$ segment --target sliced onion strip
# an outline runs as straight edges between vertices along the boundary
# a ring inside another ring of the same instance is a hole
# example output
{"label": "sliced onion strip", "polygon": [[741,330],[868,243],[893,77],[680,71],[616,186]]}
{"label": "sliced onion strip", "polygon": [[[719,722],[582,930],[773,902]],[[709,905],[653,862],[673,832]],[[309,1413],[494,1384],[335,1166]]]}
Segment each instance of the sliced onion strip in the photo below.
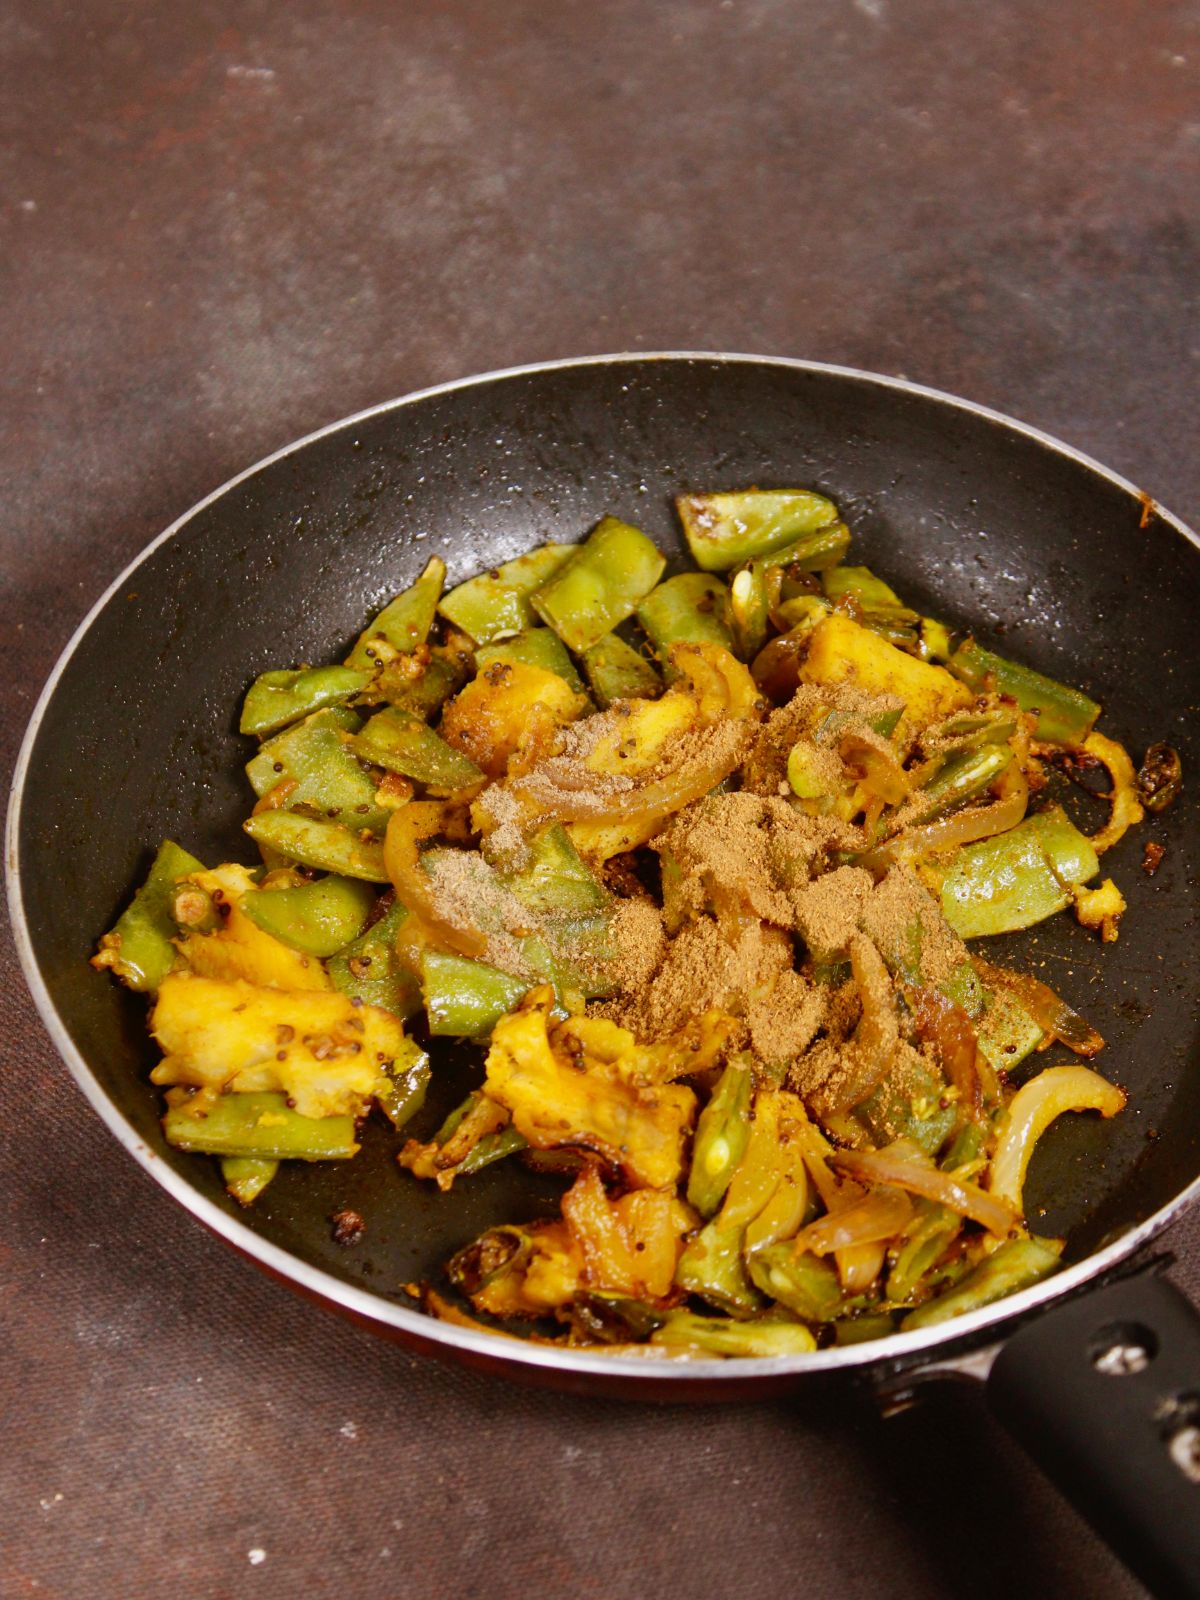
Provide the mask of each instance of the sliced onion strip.
{"label": "sliced onion strip", "polygon": [[1089,1068],[1078,1066],[1048,1067],[1023,1086],[1014,1097],[1001,1121],[998,1139],[991,1166],[989,1189],[992,1197],[1020,1212],[1026,1170],[1035,1144],[1053,1120],[1066,1111],[1097,1110],[1107,1119],[1121,1110],[1127,1101],[1123,1091]]}
{"label": "sliced onion strip", "polygon": [[974,1221],[1002,1239],[1007,1237],[1018,1223],[1018,1213],[1005,1197],[986,1192],[974,1184],[962,1181],[936,1167],[892,1155],[885,1151],[867,1152],[842,1151],[834,1159],[837,1166],[851,1176],[864,1182],[889,1184],[922,1196]]}

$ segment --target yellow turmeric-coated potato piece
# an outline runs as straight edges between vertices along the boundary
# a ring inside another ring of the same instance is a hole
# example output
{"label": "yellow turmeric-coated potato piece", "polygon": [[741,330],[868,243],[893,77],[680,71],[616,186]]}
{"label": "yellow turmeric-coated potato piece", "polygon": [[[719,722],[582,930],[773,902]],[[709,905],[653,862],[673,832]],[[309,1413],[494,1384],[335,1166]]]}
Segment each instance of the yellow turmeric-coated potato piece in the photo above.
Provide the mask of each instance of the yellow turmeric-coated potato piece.
{"label": "yellow turmeric-coated potato piece", "polygon": [[527,748],[558,728],[580,717],[588,708],[588,701],[555,673],[526,663],[497,661],[490,664],[445,706],[440,731],[447,743],[469,757],[492,779],[504,777],[510,757],[519,749]]}
{"label": "yellow turmeric-coated potato piece", "polygon": [[256,887],[246,867],[228,862],[213,869],[195,873],[185,880],[210,895],[222,915],[222,925],[212,934],[190,934],[177,943],[188,968],[197,975],[226,982],[241,980],[257,986],[291,990],[329,990],[333,987],[320,960],[290,948],[260,928],[241,911],[238,903],[243,893]]}
{"label": "yellow turmeric-coated potato piece", "polygon": [[405,1037],[400,1021],[374,1005],[357,1005],[345,994],[259,988],[239,980],[227,982],[176,972],[162,982],[152,1017],[152,1031],[165,1056],[150,1076],[156,1084],[251,1092],[283,1091],[301,1116],[360,1115],[370,1097],[386,1093],[391,1084],[384,1069],[405,1050]]}
{"label": "yellow turmeric-coated potato piece", "polygon": [[895,734],[902,745],[919,730],[972,703],[971,692],[940,666],[919,660],[849,618],[833,612],[812,630],[808,653],[798,675],[802,682],[827,685],[850,683],[872,693],[897,695],[906,703]]}

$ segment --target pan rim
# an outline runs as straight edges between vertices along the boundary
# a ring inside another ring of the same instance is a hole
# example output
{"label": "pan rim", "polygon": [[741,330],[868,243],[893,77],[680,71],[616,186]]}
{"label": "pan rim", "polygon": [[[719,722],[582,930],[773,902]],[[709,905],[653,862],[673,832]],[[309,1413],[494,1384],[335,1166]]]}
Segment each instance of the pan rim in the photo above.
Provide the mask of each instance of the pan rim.
{"label": "pan rim", "polygon": [[993,408],[911,380],[844,365],[739,352],[665,351],[619,352],[522,364],[443,382],[370,406],[320,427],[257,460],[198,501],[145,546],[107,586],[76,627],[51,670],[30,717],[14,769],[7,812],[5,849],[9,919],[22,972],[47,1033],[85,1098],[112,1135],[169,1196],[217,1236],[262,1267],[318,1300],[417,1343],[444,1347],[447,1354],[479,1357],[505,1366],[539,1369],[576,1377],[618,1378],[622,1383],[661,1380],[684,1385],[723,1380],[794,1378],[908,1364],[982,1342],[988,1335],[1069,1294],[1128,1259],[1200,1197],[1200,1175],[1145,1220],[1089,1256],[1036,1285],[933,1329],[892,1334],[885,1340],[783,1357],[675,1361],[532,1344],[499,1332],[488,1333],[447,1323],[341,1280],[267,1240],[198,1191],[139,1136],[107,1094],[61,1020],[37,961],[24,912],[19,851],[24,786],[42,722],[66,668],[97,618],[145,560],[196,517],[243,482],[323,438],[432,398],[509,379],[582,367],[697,362],[768,366],[841,378],[918,397],[973,414],[1062,455],[1151,506],[1154,514],[1200,551],[1200,535],[1121,474],[1056,437]]}

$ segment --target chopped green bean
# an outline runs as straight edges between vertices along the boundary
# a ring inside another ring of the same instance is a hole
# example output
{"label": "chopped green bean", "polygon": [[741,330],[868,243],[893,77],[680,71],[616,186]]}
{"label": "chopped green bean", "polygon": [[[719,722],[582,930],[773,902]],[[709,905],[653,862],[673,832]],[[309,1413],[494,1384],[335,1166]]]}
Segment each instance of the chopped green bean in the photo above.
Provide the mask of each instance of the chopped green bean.
{"label": "chopped green bean", "polygon": [[169,839],[160,846],[147,878],[109,933],[102,938],[100,952],[93,960],[94,966],[110,968],[128,987],[141,992],[154,992],[176,961],[176,951],[172,941],[179,931],[172,914],[177,885],[182,878],[204,869],[202,863]]}
{"label": "chopped green bean", "polygon": [[667,579],[656,586],[637,608],[637,617],[654,647],[660,661],[667,663],[670,645],[680,642],[712,643],[728,650],[733,649],[733,636],[729,619],[729,593],[723,582],[707,574],[690,572]]}
{"label": "chopped green bean", "polygon": [[1044,741],[1080,745],[1090,731],[1100,712],[1100,706],[1081,691],[993,653],[969,639],[949,659],[948,670],[975,691],[982,692],[988,689],[1017,701],[1023,711],[1038,712],[1037,736]]}
{"label": "chopped green bean", "polygon": [[505,638],[477,652],[477,660],[480,671],[493,662],[517,662],[538,667],[562,677],[577,693],[587,695],[586,686],[561,639],[553,629],[545,627],[531,627],[511,637]]}
{"label": "chopped green bean", "polygon": [[671,1311],[650,1337],[652,1344],[694,1353],[738,1357],[771,1357],[808,1353],[816,1348],[816,1342],[810,1330],[803,1323],[763,1318],[751,1321],[735,1322],[720,1318],[707,1318],[684,1311]]}
{"label": "chopped green bean", "polygon": [[416,1014],[423,1004],[419,982],[415,974],[400,962],[396,953],[396,936],[407,915],[405,906],[394,902],[380,919],[328,961],[327,971],[336,988],[344,993],[381,1008],[404,1020]]}
{"label": "chopped green bean", "polygon": [[387,1093],[379,1097],[379,1105],[397,1130],[402,1128],[424,1105],[431,1076],[429,1055],[407,1036],[404,1041],[405,1050],[397,1056],[388,1072],[392,1084]]}
{"label": "chopped green bean", "polygon": [[290,1108],[283,1092],[225,1093],[206,1103],[200,1115],[184,1100],[169,1106],[163,1121],[166,1141],[177,1149],[220,1156],[315,1160],[351,1158],[358,1150],[353,1118],[345,1114],[315,1119],[305,1117]]}
{"label": "chopped green bean", "polygon": [[913,818],[914,822],[927,822],[982,794],[1007,768],[1014,757],[1010,745],[987,744],[977,748],[971,748],[951,754],[921,790],[919,808]]}
{"label": "chopped green bean", "polygon": [[348,667],[368,671],[396,653],[412,652],[425,643],[433,623],[445,576],[445,564],[439,556],[432,556],[414,585],[393,599],[360,636],[346,661]]}
{"label": "chopped green bean", "polygon": [[279,783],[286,780],[306,785],[305,799],[316,799],[311,792],[331,764],[343,766],[348,758],[340,734],[357,732],[362,722],[361,715],[343,707],[330,707],[319,710],[265,742],[246,766],[246,772],[256,796],[262,798]]}
{"label": "chopped green bean", "polygon": [[698,1120],[687,1192],[688,1202],[706,1218],[715,1213],[744,1154],[750,1138],[750,1107],[753,1085],[753,1075],[746,1060],[736,1057],[729,1063]]}
{"label": "chopped green bean", "polygon": [[332,956],[360,935],[374,906],[376,892],[362,880],[328,875],[320,880],[289,888],[251,890],[242,896],[238,906],[257,926],[291,948],[322,958]]}
{"label": "chopped green bean", "polygon": [[[823,496],[805,490],[751,491],[735,493],[679,496],[676,505],[692,555],[699,567],[706,571],[724,571],[754,557],[798,544],[802,535],[814,536],[837,520],[837,506]],[[797,563],[812,564],[798,556],[792,556]],[[824,565],[840,559],[840,552]]]}
{"label": "chopped green bean", "polygon": [[905,1317],[901,1325],[903,1331],[934,1326],[971,1311],[981,1308],[1043,1279],[1057,1267],[1062,1249],[1062,1241],[1031,1238],[1006,1241],[957,1282],[951,1290],[927,1302]]}
{"label": "chopped green bean", "polygon": [[388,883],[382,844],[357,838],[349,829],[336,822],[311,818],[280,809],[252,815],[243,825],[246,832],[259,844],[290,860],[315,869],[378,883]]}
{"label": "chopped green bean", "polygon": [[246,695],[239,724],[240,733],[262,737],[273,734],[302,717],[327,706],[341,704],[363,690],[370,681],[370,673],[347,667],[334,665],[289,671],[269,671],[258,677]]}
{"label": "chopped green bean", "polygon": [[556,915],[586,917],[610,913],[613,900],[583,860],[562,824],[554,823],[541,828],[530,841],[527,862],[520,871],[506,876],[506,885],[537,916]]}
{"label": "chopped green bean", "polygon": [[605,517],[582,545],[575,547],[567,561],[530,597],[533,608],[573,651],[584,652],[631,614],[659,580],[666,560],[651,540],[635,528],[612,517]]}
{"label": "chopped green bean", "polygon": [[249,1206],[277,1175],[280,1164],[278,1160],[253,1157],[232,1156],[221,1159],[220,1163],[222,1178],[229,1194],[243,1206]]}
{"label": "chopped green bean", "polygon": [[832,1321],[842,1306],[842,1292],[836,1270],[831,1264],[807,1251],[797,1256],[793,1242],[787,1241],[766,1246],[751,1255],[747,1264],[751,1280],[764,1294],[783,1305],[806,1321],[822,1323]]}
{"label": "chopped green bean", "polygon": [[583,652],[583,666],[594,696],[602,709],[606,709],[617,700],[635,698],[656,698],[662,691],[663,683],[654,665],[613,631]]}
{"label": "chopped green bean", "polygon": [[457,586],[443,597],[438,608],[442,614],[465,633],[479,646],[507,634],[515,634],[532,626],[537,621],[528,597],[552,576],[572,554],[573,546],[546,544]]}
{"label": "chopped green bean", "polygon": [[1005,833],[960,848],[952,858],[941,884],[942,909],[951,927],[963,938],[987,936],[1031,926],[1070,904],[1070,886],[1085,882],[1099,871],[1099,862],[1090,841],[1074,827],[1060,807],[1054,806],[1029,817]]}
{"label": "chopped green bean", "polygon": [[451,746],[415,713],[390,706],[374,714],[349,742],[350,749],[359,758],[421,783],[437,795],[449,795],[482,783],[485,776],[470,758]]}
{"label": "chopped green bean", "polygon": [[518,978],[481,962],[431,949],[424,953],[422,986],[430,1034],[434,1036],[454,1036],[471,1039],[486,1038],[500,1018],[513,1009],[531,986],[529,980]]}
{"label": "chopped green bean", "polygon": [[763,1307],[763,1300],[748,1278],[742,1256],[744,1225],[722,1223],[719,1218],[710,1222],[690,1239],[679,1258],[674,1280],[680,1288],[735,1316],[748,1316]]}

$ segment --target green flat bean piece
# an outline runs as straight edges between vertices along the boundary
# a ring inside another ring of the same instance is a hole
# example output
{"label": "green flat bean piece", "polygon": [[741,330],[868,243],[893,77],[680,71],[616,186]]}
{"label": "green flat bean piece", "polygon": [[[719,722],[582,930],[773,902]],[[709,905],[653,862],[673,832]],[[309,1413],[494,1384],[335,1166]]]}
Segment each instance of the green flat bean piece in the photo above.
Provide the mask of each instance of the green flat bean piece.
{"label": "green flat bean piece", "polygon": [[941,1100],[946,1088],[934,1075],[914,1065],[902,1084],[887,1076],[856,1109],[856,1114],[866,1126],[877,1143],[882,1145],[901,1136],[910,1139],[929,1155],[935,1153],[953,1130],[957,1117],[954,1105],[942,1106]]}
{"label": "green flat bean piece", "polygon": [[908,1226],[887,1277],[887,1294],[889,1299],[897,1303],[909,1301],[926,1275],[961,1232],[962,1218],[947,1208],[928,1201],[918,1200],[918,1215]]}
{"label": "green flat bean piece", "polygon": [[727,1066],[697,1122],[687,1196],[689,1203],[705,1217],[711,1217],[718,1209],[734,1173],[742,1159],[750,1138],[750,1107],[754,1078],[746,1061],[735,1058]]}
{"label": "green flat bean piece", "polygon": [[578,693],[586,695],[586,686],[561,639],[553,629],[545,627],[531,627],[511,637],[507,637],[478,651],[477,660],[480,671],[493,662],[510,663],[514,662],[534,666],[553,673],[562,678]]}
{"label": "green flat bean piece", "polygon": [[807,555],[802,551],[801,536],[814,536],[838,519],[838,511],[832,500],[804,489],[679,496],[676,505],[693,558],[703,571],[725,571],[749,559],[795,545],[802,553],[791,556],[793,563],[807,565],[833,565],[846,547],[839,537],[837,554],[815,537]]}
{"label": "green flat bean piece", "polygon": [[322,958],[332,956],[356,939],[363,931],[375,903],[375,891],[361,880],[335,876],[327,877],[292,888],[251,890],[242,896],[238,906],[258,927],[289,947]]}
{"label": "green flat bean piece", "polygon": [[836,1269],[823,1259],[807,1252],[797,1256],[792,1241],[786,1241],[766,1246],[751,1255],[747,1264],[751,1280],[765,1294],[808,1322],[828,1322],[833,1320],[841,1307],[843,1296]]}
{"label": "green flat bean piece", "polygon": [[617,700],[636,698],[655,698],[663,691],[662,679],[653,664],[612,631],[582,653],[582,659],[585,673],[596,701],[605,710]]}
{"label": "green flat bean piece", "polygon": [[349,749],[359,758],[421,783],[437,795],[449,795],[482,783],[485,776],[470,758],[451,746],[416,713],[390,706],[374,714],[358,733],[349,739]]}
{"label": "green flat bean piece", "polygon": [[732,651],[734,641],[730,621],[729,591],[721,580],[704,573],[687,572],[668,579],[658,584],[637,608],[636,615],[661,661],[667,662],[670,645],[680,642],[710,643]]}
{"label": "green flat bean piece", "polygon": [[431,647],[427,661],[419,656],[398,657],[386,666],[372,686],[372,695],[398,708],[413,713],[428,722],[435,718],[447,700],[465,685],[471,675],[471,656],[458,648],[449,645]]}
{"label": "green flat bean piece", "polygon": [[1028,927],[1056,913],[1071,902],[1069,886],[1084,883],[1099,872],[1099,861],[1089,839],[1076,829],[1058,805],[1025,818],[1019,825],[998,836],[961,847],[952,857],[941,886],[942,909],[951,927],[964,939],[992,935]]}
{"label": "green flat bean piece", "polygon": [[811,1332],[802,1323],[763,1318],[753,1321],[735,1322],[720,1318],[707,1318],[684,1311],[672,1311],[667,1314],[662,1323],[651,1335],[651,1344],[719,1356],[744,1357],[750,1356],[767,1357],[806,1353],[816,1349],[816,1342]]}
{"label": "green flat bean piece", "polygon": [[537,916],[556,915],[587,917],[611,913],[612,899],[583,860],[563,825],[553,822],[539,830],[529,842],[529,855],[524,868],[505,877],[506,886]]}
{"label": "green flat bean piece", "polygon": [[249,1206],[267,1186],[278,1173],[280,1162],[274,1159],[235,1156],[221,1159],[220,1163],[222,1178],[229,1194],[243,1206]]}
{"label": "green flat bean piece", "polygon": [[273,734],[300,718],[324,707],[343,703],[364,689],[370,681],[370,673],[348,667],[335,665],[288,671],[269,671],[258,677],[246,695],[239,724],[240,733],[262,737]]}
{"label": "green flat bean piece", "polygon": [[288,1107],[285,1094],[274,1092],[221,1094],[199,1116],[190,1110],[186,1102],[170,1106],[162,1120],[167,1143],[181,1150],[225,1157],[252,1157],[271,1160],[288,1159],[316,1160],[349,1158],[358,1151],[353,1117],[345,1115],[315,1119],[302,1116]]}
{"label": "green flat bean piece", "polygon": [[909,610],[896,592],[885,582],[864,566],[840,565],[824,572],[821,580],[824,593],[833,602],[847,595],[852,596],[863,609],[899,609],[914,619],[918,614]]}
{"label": "green flat bean piece", "polygon": [[442,615],[463,631],[479,646],[507,634],[515,634],[533,626],[537,619],[528,597],[555,573],[572,554],[574,547],[549,543],[505,563],[495,570],[470,579],[454,588],[442,598],[438,608]]}
{"label": "green flat bean piece", "polygon": [[362,840],[337,822],[311,818],[283,810],[273,810],[251,816],[243,825],[245,832],[259,844],[290,860],[318,870],[378,883],[388,883],[382,844]]}
{"label": "green flat bean piece", "polygon": [[1057,1267],[1062,1249],[1061,1241],[1031,1238],[1006,1241],[962,1278],[947,1292],[927,1302],[904,1318],[900,1326],[903,1331],[933,1326],[982,1307],[1043,1279]]}
{"label": "green flat bean piece", "polygon": [[467,958],[430,949],[425,952],[422,962],[422,989],[431,1035],[481,1039],[488,1037],[496,1023],[516,1006],[531,986],[530,980],[517,978],[496,968]]}
{"label": "green flat bean piece", "polygon": [[921,806],[912,820],[923,823],[940,816],[976,797],[989,787],[1011,763],[1014,753],[1009,745],[989,744],[950,754],[936,773],[923,787],[920,794]]}
{"label": "green flat bean piece", "polygon": [[757,558],[737,568],[731,579],[729,608],[735,653],[744,661],[751,661],[762,650],[770,634],[770,616],[767,565],[769,558]]}
{"label": "green flat bean piece", "polygon": [[402,1128],[424,1105],[431,1076],[429,1055],[413,1041],[405,1037],[403,1051],[399,1053],[388,1070],[391,1086],[387,1093],[379,1097],[379,1105],[397,1130]]}
{"label": "green flat bean piece", "polygon": [[846,1346],[871,1341],[888,1336],[895,1331],[895,1321],[893,1316],[887,1312],[859,1313],[835,1321],[833,1332],[837,1345]]}
{"label": "green flat bean piece", "polygon": [[989,689],[1016,700],[1023,711],[1038,712],[1037,736],[1044,741],[1078,745],[1087,737],[1100,712],[1100,706],[1081,691],[1052,679],[1023,665],[1009,661],[968,639],[948,660],[948,670],[977,693]]}
{"label": "green flat bean piece", "polygon": [[531,595],[532,607],[572,650],[582,653],[629,616],[659,580],[665,567],[665,558],[649,538],[635,528],[612,517],[605,517],[551,578]]}
{"label": "green flat bean piece", "polygon": [[133,900],[101,942],[101,949],[93,964],[108,968],[129,987],[140,992],[154,992],[175,962],[177,953],[172,941],[179,931],[172,914],[177,885],[182,878],[203,870],[203,863],[169,839],[160,846],[145,882],[136,892]]}
{"label": "green flat bean piece", "polygon": [[[400,594],[387,605],[360,636],[345,663],[349,667],[368,671],[395,652],[409,653],[426,642],[441,594],[446,570],[444,560],[433,555],[415,584]],[[380,641],[390,648],[382,651],[377,648]]]}
{"label": "green flat bean piece", "polygon": [[332,763],[343,765],[348,756],[339,735],[356,732],[363,723],[360,714],[343,707],[329,707],[317,711],[263,743],[245,769],[254,792],[260,799],[285,778],[306,786],[305,797],[319,803],[311,792],[323,778],[328,781],[326,769]]}
{"label": "green flat bean piece", "polygon": [[710,1222],[688,1241],[677,1263],[675,1282],[682,1289],[733,1315],[745,1317],[762,1308],[764,1302],[747,1275],[742,1255],[742,1245],[745,1229],[743,1224],[723,1224],[719,1218]]}
{"label": "green flat bean piece", "polygon": [[417,976],[399,961],[395,947],[398,930],[407,916],[406,907],[394,902],[383,917],[327,962],[327,971],[336,988],[342,992],[388,1011],[404,1021],[421,1010],[423,1001]]}

